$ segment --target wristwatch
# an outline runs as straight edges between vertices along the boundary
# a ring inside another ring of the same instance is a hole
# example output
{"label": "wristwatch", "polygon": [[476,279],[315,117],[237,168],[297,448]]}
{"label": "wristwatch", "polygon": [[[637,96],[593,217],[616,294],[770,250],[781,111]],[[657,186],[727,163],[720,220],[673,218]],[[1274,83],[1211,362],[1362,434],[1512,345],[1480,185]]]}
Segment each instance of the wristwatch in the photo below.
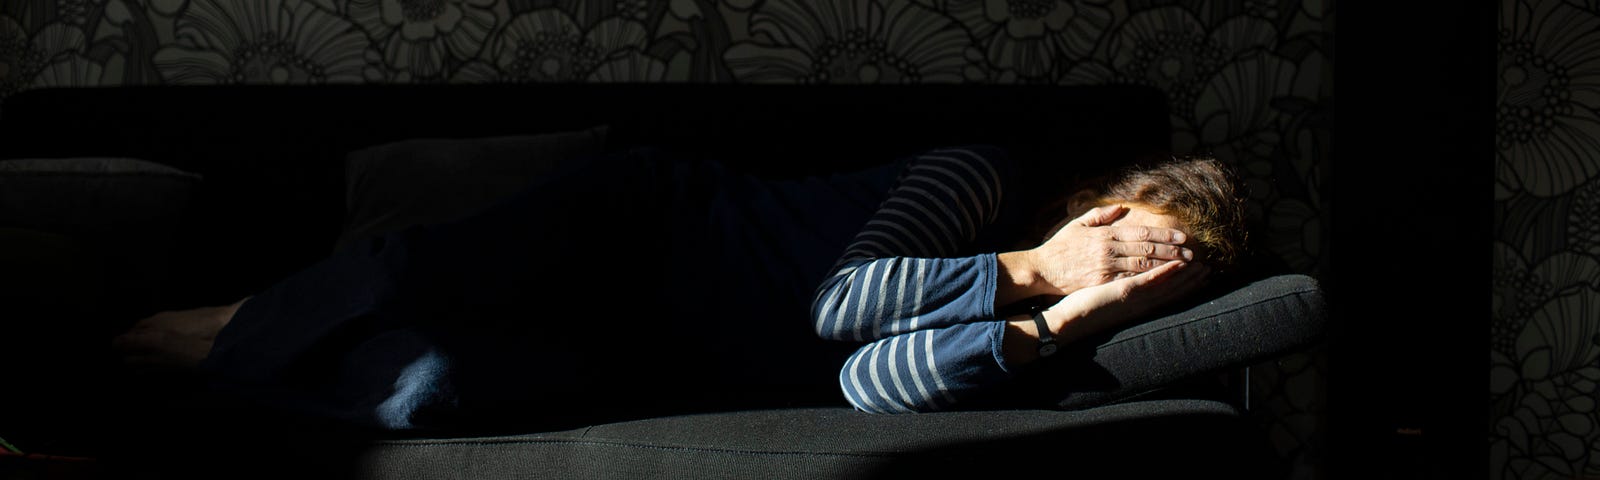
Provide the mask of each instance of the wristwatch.
{"label": "wristwatch", "polygon": [[1034,306],[1032,313],[1032,317],[1035,323],[1037,329],[1039,340],[1037,351],[1041,358],[1049,357],[1057,353],[1058,347],[1050,331],[1049,326],[1044,316],[1045,308],[1041,306]]}

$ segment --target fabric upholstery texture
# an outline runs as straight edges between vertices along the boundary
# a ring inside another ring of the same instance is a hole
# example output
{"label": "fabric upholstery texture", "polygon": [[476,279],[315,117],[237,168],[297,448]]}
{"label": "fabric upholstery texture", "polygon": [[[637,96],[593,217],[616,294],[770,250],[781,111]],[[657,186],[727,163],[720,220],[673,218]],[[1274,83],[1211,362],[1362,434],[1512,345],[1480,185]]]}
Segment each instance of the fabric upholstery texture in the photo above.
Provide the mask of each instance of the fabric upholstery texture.
{"label": "fabric upholstery texture", "polygon": [[[845,408],[768,410],[656,418],[559,432],[515,436],[384,441],[364,451],[356,469],[361,478],[406,479],[463,478],[805,478],[940,478],[955,472],[978,472],[993,475],[1116,472],[1120,475],[1165,473],[1228,474],[1232,478],[1268,478],[1281,466],[1263,462],[1264,440],[1243,434],[1238,411],[1224,403],[1206,400],[1178,399],[1126,403],[1079,411],[1021,410],[885,415],[869,414]],[[1092,446],[1094,455],[1073,455]]]}
{"label": "fabric upholstery texture", "polygon": [[174,168],[141,159],[101,157],[74,157],[70,158],[31,158],[0,161],[0,225],[20,227],[69,234],[100,234],[151,224],[171,225],[176,222],[200,176]]}
{"label": "fabric upholstery texture", "polygon": [[469,138],[417,138],[377,145],[350,152],[346,159],[346,221],[335,248],[342,249],[358,240],[395,231],[411,225],[452,220],[511,195],[537,177],[568,162],[601,153],[605,149],[608,126],[597,126],[589,129],[536,134]]}
{"label": "fabric upholstery texture", "polygon": [[[1099,341],[1095,355],[1035,370],[1016,384],[1028,394],[1059,400],[1057,408],[877,415],[841,408],[773,410],[678,416],[601,425],[569,431],[513,436],[392,440],[367,448],[355,470],[367,478],[512,478],[524,475],[645,478],[900,478],[956,471],[995,474],[1030,474],[1115,472],[1119,475],[1225,475],[1229,478],[1281,478],[1282,468],[1257,431],[1227,402],[1191,398],[1159,399],[1162,390],[1183,382],[1290,351],[1317,341],[1325,329],[1325,301],[1318,281],[1304,275],[1279,275],[1257,280],[1210,300],[1114,333]],[[1054,459],[1043,463],[1007,463],[1018,458]]]}
{"label": "fabric upholstery texture", "polygon": [[1075,355],[1025,373],[1023,381],[1015,383],[1019,388],[1032,389],[1027,395],[1056,402],[1061,408],[1074,409],[1133,399],[1185,381],[1237,368],[1299,350],[1320,340],[1326,330],[1327,306],[1319,282],[1313,277],[1297,274],[1281,274],[1255,280],[1205,302],[1104,335],[1087,343],[1095,345],[1092,355],[1086,349],[1068,354]]}

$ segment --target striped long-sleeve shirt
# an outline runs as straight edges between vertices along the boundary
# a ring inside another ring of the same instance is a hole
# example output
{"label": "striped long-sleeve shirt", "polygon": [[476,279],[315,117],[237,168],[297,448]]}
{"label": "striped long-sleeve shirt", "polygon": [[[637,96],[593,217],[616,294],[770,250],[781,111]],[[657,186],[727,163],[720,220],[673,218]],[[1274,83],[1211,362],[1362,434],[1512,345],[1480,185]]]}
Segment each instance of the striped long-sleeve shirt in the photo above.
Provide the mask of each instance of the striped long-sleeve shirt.
{"label": "striped long-sleeve shirt", "polygon": [[996,222],[1006,195],[1004,185],[1008,170],[1004,153],[989,146],[933,150],[908,160],[887,198],[855,237],[817,291],[811,308],[816,334],[830,340],[865,342],[845,363],[840,372],[840,387],[850,403],[862,411],[883,413],[949,410],[977,391],[1011,376],[1000,352],[1005,322],[996,316],[994,301],[998,269],[996,253],[968,253],[984,228]]}

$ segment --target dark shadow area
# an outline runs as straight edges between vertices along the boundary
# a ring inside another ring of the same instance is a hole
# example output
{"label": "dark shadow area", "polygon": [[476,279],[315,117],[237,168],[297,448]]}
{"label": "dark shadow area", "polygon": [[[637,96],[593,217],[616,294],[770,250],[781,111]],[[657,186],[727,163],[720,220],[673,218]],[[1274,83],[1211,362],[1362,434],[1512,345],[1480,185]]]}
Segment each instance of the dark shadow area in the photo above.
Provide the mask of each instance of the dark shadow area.
{"label": "dark shadow area", "polygon": [[[1290,469],[1251,422],[1240,417],[1220,415],[1188,415],[1134,420],[1076,428],[1068,432],[1052,432],[973,444],[954,445],[915,453],[885,466],[881,471],[863,478],[948,478],[954,475],[974,475],[980,478],[1053,478],[1068,475],[1096,478],[1223,478],[1245,480],[1286,479]],[[1006,460],[976,464],[968,459],[977,457]],[[1077,455],[1076,452],[1095,452],[1091,455]]]}
{"label": "dark shadow area", "polygon": [[[625,399],[605,404],[555,401],[537,410],[487,402],[473,406],[483,418],[506,418],[464,431],[388,433],[294,415],[204,388],[192,377],[133,377],[118,369],[106,348],[112,336],[139,318],[160,311],[226,304],[257,292],[329,255],[346,223],[346,155],[353,150],[406,139],[489,137],[608,127],[607,151],[655,145],[688,155],[721,160],[735,170],[779,179],[868,168],[929,148],[965,144],[996,144],[1031,174],[1015,192],[1018,201],[1036,204],[1073,179],[1170,146],[1167,100],[1155,89],[1125,86],[1083,88],[1051,86],[795,87],[657,84],[653,85],[497,85],[433,87],[144,87],[26,91],[7,98],[0,112],[0,132],[7,157],[116,156],[138,158],[201,175],[176,215],[147,227],[113,233],[95,231],[0,236],[7,245],[51,254],[31,258],[38,270],[14,275],[0,300],[13,307],[1,321],[21,334],[4,337],[4,347],[39,362],[18,379],[5,422],[23,426],[25,447],[89,454],[137,478],[273,478],[352,473],[354,457],[377,440],[525,433],[704,411],[841,406],[835,377],[804,381],[736,385],[659,402]],[[1251,479],[1278,469],[1258,427],[1230,416],[1223,418],[1165,418],[936,449],[886,473],[933,473],[935,466],[959,470],[958,458],[1006,458],[1008,450],[1048,446],[1064,464],[1087,458],[1091,467],[1153,468],[1166,473],[1192,473],[1196,467]],[[1225,398],[1231,386],[1212,383],[1218,370],[1207,367],[1177,386],[1126,398]],[[1125,385],[1092,362],[1069,363],[1059,375],[1096,380],[1074,388],[1114,390]],[[629,349],[634,337],[570,329],[564,338]],[[460,367],[485,373],[479,382],[493,382],[513,371],[489,359]],[[650,366],[651,354],[666,354],[672,344],[628,350],[617,360]],[[443,345],[453,353],[505,347],[495,338]],[[57,232],[51,225],[19,223],[0,228]],[[1250,275],[1281,273],[1281,266],[1250,265]],[[359,381],[394,386],[395,377],[381,375]],[[812,343],[841,357],[848,351],[819,340]],[[671,382],[646,377],[646,385],[667,391]],[[610,314],[604,297],[583,304]],[[328,371],[326,388],[349,383]],[[806,324],[795,322],[794,333],[814,339]],[[1024,471],[1046,472],[1040,464],[1024,463]],[[322,347],[342,352],[338,337]],[[812,369],[832,376],[837,364]],[[66,121],[77,125],[70,131],[51,128]],[[1200,295],[1222,296],[1223,286]]]}

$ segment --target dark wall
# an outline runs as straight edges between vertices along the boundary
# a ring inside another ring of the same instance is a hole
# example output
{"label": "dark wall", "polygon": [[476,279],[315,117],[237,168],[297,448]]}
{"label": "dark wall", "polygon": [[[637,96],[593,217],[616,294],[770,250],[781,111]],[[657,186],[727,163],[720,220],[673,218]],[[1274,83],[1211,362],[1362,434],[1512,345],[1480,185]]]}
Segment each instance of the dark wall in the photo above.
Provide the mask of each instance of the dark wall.
{"label": "dark wall", "polygon": [[[1483,478],[1489,471],[1483,396],[1487,381],[1489,256],[1484,241],[1489,237],[1494,137],[1490,122],[1494,85],[1495,9],[1490,1],[1446,7],[1389,2],[1343,2],[1337,19],[1337,101],[1331,261],[1337,265],[1328,291],[1339,320],[1330,357],[1328,409],[1331,471],[1336,478]],[[1517,472],[1494,472],[1494,477],[1520,478]]]}

